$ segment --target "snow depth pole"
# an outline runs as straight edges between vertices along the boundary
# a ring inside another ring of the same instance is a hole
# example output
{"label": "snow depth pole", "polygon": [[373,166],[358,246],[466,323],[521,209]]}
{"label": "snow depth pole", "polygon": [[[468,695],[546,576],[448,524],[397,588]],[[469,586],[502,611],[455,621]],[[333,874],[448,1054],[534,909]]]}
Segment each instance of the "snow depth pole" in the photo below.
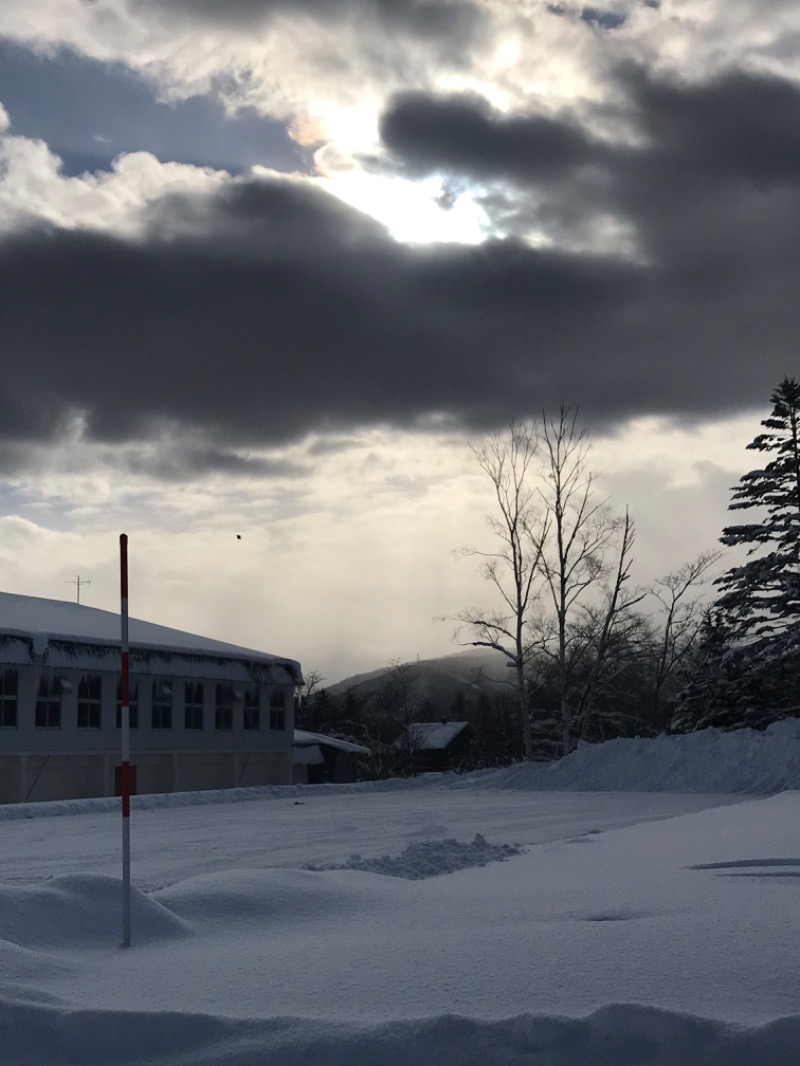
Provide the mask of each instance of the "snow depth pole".
{"label": "snow depth pole", "polygon": [[120,785],[122,812],[122,870],[123,892],[123,934],[122,947],[129,947],[131,943],[130,888],[130,800],[131,784],[130,761],[129,678],[128,599],[127,535],[122,533],[120,537],[121,620],[121,673],[120,692],[121,714],[121,752]]}

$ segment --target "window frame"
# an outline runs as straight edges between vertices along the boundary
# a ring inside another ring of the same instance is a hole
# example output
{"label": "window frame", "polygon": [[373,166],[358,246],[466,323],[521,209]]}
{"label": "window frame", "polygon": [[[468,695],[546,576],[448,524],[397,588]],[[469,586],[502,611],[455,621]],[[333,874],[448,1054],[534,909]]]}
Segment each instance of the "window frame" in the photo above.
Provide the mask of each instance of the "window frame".
{"label": "window frame", "polygon": [[[19,670],[11,666],[0,669],[0,729],[18,729],[19,713]],[[9,680],[13,675],[13,692],[8,684]]]}
{"label": "window frame", "polygon": [[[194,681],[186,680],[184,684],[184,730],[203,732],[204,728],[204,704],[205,698],[204,685],[202,681]],[[194,698],[190,699],[190,691]],[[199,692],[199,700],[197,697]]]}
{"label": "window frame", "polygon": [[270,731],[277,732],[285,732],[286,728],[286,712],[285,707],[270,706],[269,715],[269,725]]}
{"label": "window frame", "polygon": [[233,728],[233,718],[235,694],[232,685],[222,682],[217,682],[215,689],[215,715],[214,719],[215,731],[231,732]]}
{"label": "window frame", "polygon": [[274,687],[270,690],[269,699],[270,725],[270,731],[281,732],[286,730],[286,692],[284,688],[278,687]]}
{"label": "window frame", "polygon": [[285,732],[286,728],[286,713],[284,709],[270,708],[270,731],[277,732]]}
{"label": "window frame", "polygon": [[102,729],[102,675],[94,673],[82,674],[78,682],[77,694],[76,725],[78,729],[97,730]]}
{"label": "window frame", "polygon": [[35,729],[62,729],[62,698],[64,690],[62,680],[52,673],[42,671],[37,687],[34,714]]}
{"label": "window frame", "polygon": [[261,694],[260,689],[256,686],[250,686],[244,690],[243,697],[243,729],[249,732],[261,730]]}
{"label": "window frame", "polygon": [[168,682],[162,681],[154,681],[151,690],[151,703],[150,726],[153,732],[163,732],[172,730],[173,726],[174,704],[173,686]]}

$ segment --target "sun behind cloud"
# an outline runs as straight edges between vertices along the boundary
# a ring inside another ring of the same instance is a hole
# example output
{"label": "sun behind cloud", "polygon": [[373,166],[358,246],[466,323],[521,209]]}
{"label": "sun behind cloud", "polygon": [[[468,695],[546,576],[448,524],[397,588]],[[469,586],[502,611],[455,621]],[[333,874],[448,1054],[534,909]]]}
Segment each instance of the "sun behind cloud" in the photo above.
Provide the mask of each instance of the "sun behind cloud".
{"label": "sun behind cloud", "polygon": [[412,181],[399,177],[371,174],[350,169],[317,180],[325,190],[351,206],[366,213],[385,225],[393,238],[400,242],[413,244],[444,243],[479,244],[487,235],[490,228],[489,219],[478,203],[468,194],[459,195],[451,200],[443,195],[442,181],[435,178]]}

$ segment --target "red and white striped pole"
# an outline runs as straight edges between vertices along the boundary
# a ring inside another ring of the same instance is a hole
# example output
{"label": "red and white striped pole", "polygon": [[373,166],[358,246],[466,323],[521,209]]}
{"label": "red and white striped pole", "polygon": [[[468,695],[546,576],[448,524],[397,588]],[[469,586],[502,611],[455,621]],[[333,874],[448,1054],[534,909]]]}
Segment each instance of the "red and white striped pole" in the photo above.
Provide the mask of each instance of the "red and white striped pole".
{"label": "red and white striped pole", "polygon": [[122,870],[123,892],[123,934],[122,947],[129,947],[131,943],[130,882],[130,800],[131,786],[130,753],[129,687],[128,595],[127,534],[120,534],[121,615],[121,682],[120,686],[121,720],[121,755],[120,784],[122,811]]}

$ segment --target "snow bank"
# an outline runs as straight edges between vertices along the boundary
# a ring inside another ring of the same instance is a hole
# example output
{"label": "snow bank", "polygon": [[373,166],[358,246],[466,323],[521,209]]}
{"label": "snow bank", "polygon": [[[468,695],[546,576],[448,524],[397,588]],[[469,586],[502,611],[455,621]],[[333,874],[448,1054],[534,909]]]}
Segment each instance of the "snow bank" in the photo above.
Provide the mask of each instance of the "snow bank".
{"label": "snow bank", "polygon": [[503,861],[522,852],[521,847],[506,844],[498,845],[489,844],[479,832],[470,843],[461,843],[453,839],[421,841],[411,844],[397,857],[386,856],[364,859],[358,854],[354,854],[343,864],[307,864],[304,868],[312,871],[333,870],[356,870],[381,874],[411,880],[420,880],[464,869],[484,866],[492,862]]}
{"label": "snow bank", "polygon": [[[131,811],[144,811],[246,803],[272,799],[286,800],[291,798],[301,803],[304,797],[313,796],[357,794],[367,791],[385,791],[390,792],[429,787],[448,787],[442,775],[432,775],[425,778],[399,779],[348,784],[282,785],[255,786],[247,788],[213,789],[191,792],[139,795],[131,798]],[[121,800],[117,797],[102,797],[0,805],[0,822],[24,819],[47,818],[55,816],[111,813],[119,813]],[[456,775],[445,775],[452,780]]]}
{"label": "snow bank", "polygon": [[[773,1066],[796,1066],[800,1034],[800,1018],[782,1019],[757,1028],[740,1028],[667,1011],[633,1005],[609,1005],[579,1019],[527,1015],[491,1022],[450,1015],[364,1026],[354,1024],[287,1018],[245,1021],[216,1018],[200,1014],[73,1011],[0,999],[0,1031],[7,1033],[3,1045],[3,1066],[28,1066],[32,1063],[80,1063],[84,1066],[105,1066],[112,1061],[120,1066],[309,1066],[379,1066],[419,1066],[419,1062],[474,1066],[621,1066],[634,1063],[649,1066],[749,1066],[766,1062]],[[12,1012],[16,1024],[6,1028]]]}
{"label": "snow bank", "polygon": [[568,757],[551,764],[519,764],[509,768],[470,775],[472,788],[531,790],[700,793],[771,795],[782,791],[800,789],[800,719],[788,719],[771,725],[764,733],[746,729],[729,732],[713,729],[685,735],[661,736],[650,739],[618,739],[595,745],[584,744]]}
{"label": "snow bank", "polygon": [[[244,803],[273,798],[289,798],[300,796],[310,788],[316,793],[325,788],[340,790],[358,786],[320,786],[262,786],[234,789],[212,789],[194,792],[139,795],[131,798],[131,810],[136,811],[171,809],[211,805]],[[117,797],[104,797],[0,805],[0,821],[41,818],[70,815],[119,813],[121,800]]]}

